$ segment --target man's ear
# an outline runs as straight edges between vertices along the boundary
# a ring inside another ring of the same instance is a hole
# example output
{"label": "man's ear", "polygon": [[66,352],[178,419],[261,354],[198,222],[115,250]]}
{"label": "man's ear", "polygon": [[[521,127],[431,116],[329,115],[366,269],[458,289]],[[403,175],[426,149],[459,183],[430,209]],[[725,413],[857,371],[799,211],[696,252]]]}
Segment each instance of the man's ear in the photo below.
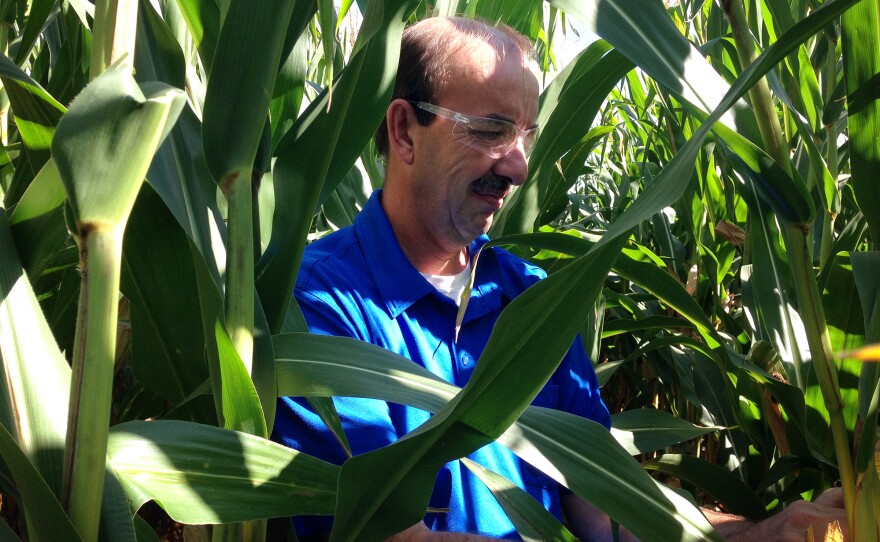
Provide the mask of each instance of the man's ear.
{"label": "man's ear", "polygon": [[406,100],[396,99],[390,104],[386,114],[386,121],[388,129],[388,146],[389,160],[392,154],[404,163],[408,165],[412,164],[414,157],[414,131],[417,127],[417,122],[413,108]]}

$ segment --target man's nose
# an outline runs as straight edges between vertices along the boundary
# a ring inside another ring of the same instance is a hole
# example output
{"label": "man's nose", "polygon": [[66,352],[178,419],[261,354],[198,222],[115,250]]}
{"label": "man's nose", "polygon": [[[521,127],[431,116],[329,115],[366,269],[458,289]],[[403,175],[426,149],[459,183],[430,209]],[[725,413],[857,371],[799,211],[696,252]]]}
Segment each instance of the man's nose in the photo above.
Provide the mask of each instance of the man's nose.
{"label": "man's nose", "polygon": [[493,172],[509,178],[513,184],[518,186],[523,184],[526,180],[528,176],[528,157],[525,150],[523,137],[518,137],[515,144],[508,153],[500,157],[496,162]]}

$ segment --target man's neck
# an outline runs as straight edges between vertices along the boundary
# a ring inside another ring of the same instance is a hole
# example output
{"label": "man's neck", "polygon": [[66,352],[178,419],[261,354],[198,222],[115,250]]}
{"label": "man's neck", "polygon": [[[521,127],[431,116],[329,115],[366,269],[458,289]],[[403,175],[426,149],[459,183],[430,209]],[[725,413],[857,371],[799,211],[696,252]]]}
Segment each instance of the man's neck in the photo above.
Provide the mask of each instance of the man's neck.
{"label": "man's neck", "polygon": [[468,266],[469,256],[467,246],[454,249],[445,249],[429,237],[418,235],[411,229],[395,227],[393,220],[392,225],[401,248],[408,259],[419,272],[434,275],[456,275]]}
{"label": "man's neck", "polygon": [[[402,216],[388,207],[393,207],[397,209],[406,208],[406,206],[387,206],[383,200],[383,207],[400,246],[407,258],[419,272],[434,275],[454,275],[459,273],[468,266],[469,258],[467,246],[445,246],[430,232],[424,229],[422,222],[411,217]],[[382,197],[387,196],[383,191]]]}

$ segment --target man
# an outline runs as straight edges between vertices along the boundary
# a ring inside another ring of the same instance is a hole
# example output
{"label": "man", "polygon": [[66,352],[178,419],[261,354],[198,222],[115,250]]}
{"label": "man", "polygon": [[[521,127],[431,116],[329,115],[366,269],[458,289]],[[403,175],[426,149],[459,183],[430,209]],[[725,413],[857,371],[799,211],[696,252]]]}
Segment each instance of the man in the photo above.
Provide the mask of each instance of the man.
{"label": "man", "polygon": [[[494,27],[468,19],[433,18],[408,28],[404,35],[397,84],[376,144],[388,160],[384,190],[375,192],[353,226],[320,239],[307,248],[294,292],[312,332],[358,338],[401,354],[456,385],[465,385],[501,311],[514,297],[545,276],[541,270],[496,247],[482,253],[465,318],[456,338],[455,317],[475,254],[486,241],[485,234],[511,188],[527,180],[527,157],[535,136],[539,84],[529,69],[531,43],[507,27]],[[425,515],[425,520],[393,538],[401,540],[476,540],[485,537],[518,539],[514,527],[486,487],[458,460],[445,465],[437,477],[430,506],[449,510]],[[468,457],[515,482],[561,519],[564,511],[575,534],[584,539],[605,539],[611,535],[609,519],[501,446],[493,443]],[[368,399],[336,398],[335,403],[354,454],[361,454],[393,442],[428,419],[427,412]],[[578,414],[610,427],[610,418],[599,392],[592,366],[577,340],[534,403]],[[345,460],[344,452],[321,421],[300,398],[282,398],[276,419],[275,438],[287,445],[339,464]],[[330,530],[330,518],[299,520],[300,535]],[[733,530],[747,527],[744,522],[728,522]]]}

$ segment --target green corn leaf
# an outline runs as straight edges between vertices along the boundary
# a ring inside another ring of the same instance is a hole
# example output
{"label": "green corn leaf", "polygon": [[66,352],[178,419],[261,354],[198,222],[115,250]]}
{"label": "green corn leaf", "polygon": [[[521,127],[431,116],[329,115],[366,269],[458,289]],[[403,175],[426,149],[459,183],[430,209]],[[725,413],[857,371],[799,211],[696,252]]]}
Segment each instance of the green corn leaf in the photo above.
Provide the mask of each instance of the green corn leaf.
{"label": "green corn leaf", "polygon": [[[664,269],[654,264],[641,261],[640,252],[632,249],[623,249],[621,254],[627,257],[617,259],[612,268],[619,275],[638,284],[679,313],[697,328],[710,348],[717,348],[723,341],[712,326],[702,309],[684,288],[682,284],[675,279]],[[565,234],[544,232],[536,234],[509,235],[490,241],[490,246],[496,245],[517,244],[577,256],[585,255],[595,244],[582,238]]]}
{"label": "green corn leaf", "polygon": [[[712,111],[719,106],[728,86],[703,57],[682,35],[660,3],[654,2],[640,2],[638,12],[633,11],[631,4],[623,0],[601,0],[593,2],[582,2],[575,0],[553,0],[551,4],[582,22],[591,30],[603,38],[639,67],[667,88],[703,111]],[[724,121],[753,141],[758,141],[754,115],[743,102],[735,103],[738,97],[727,106],[733,108],[733,116]]]}
{"label": "green corn leaf", "polygon": [[136,533],[131,510],[123,488],[112,469],[106,469],[104,481],[104,490],[101,508],[101,520],[100,531],[102,539],[108,542],[137,542]]}
{"label": "green corn leaf", "polygon": [[338,467],[261,438],[205,425],[174,421],[136,422],[116,425],[111,429],[108,450],[108,461],[122,483],[132,509],[136,510],[149,500],[156,500],[175,521],[194,524],[239,522],[249,520],[305,514],[330,514],[333,508]]}
{"label": "green corn leaf", "polygon": [[695,485],[723,503],[726,509],[733,513],[757,519],[766,516],[766,512],[760,501],[751,489],[737,477],[725,468],[692,456],[676,454],[665,454],[646,463],[645,467],[650,470],[657,470],[670,474]]}
{"label": "green corn leaf", "polygon": [[27,20],[16,57],[16,64],[21,65],[24,61],[31,53],[34,46],[48,20],[53,8],[56,3],[54,0],[36,0],[31,3]]}
{"label": "green corn leaf", "polygon": [[218,231],[222,234],[226,232],[225,223],[217,204],[216,185],[211,178],[203,153],[199,121],[191,109],[186,108],[168,137],[167,143],[159,149],[148,172],[148,181],[160,196],[200,253],[218,284],[220,279],[219,266],[216,255],[224,252],[214,249],[214,243],[219,243],[211,231]]}
{"label": "green corn leaf", "polygon": [[215,181],[222,184],[229,175],[247,172],[246,182],[250,185],[250,175],[267,116],[270,99],[281,57],[284,40],[295,2],[279,2],[267,0],[232,0],[225,18],[212,63],[221,69],[213,69],[205,100],[203,124],[204,153]]}
{"label": "green corn leaf", "polygon": [[[743,309],[757,325],[756,338],[769,341],[780,356],[789,380],[802,389],[806,389],[806,375],[809,370],[809,350],[796,338],[803,333],[803,324],[794,306],[793,294],[794,288],[791,278],[788,257],[782,242],[782,234],[775,216],[765,203],[748,189],[741,192],[752,212],[752,264],[743,266],[740,271],[743,288]],[[753,186],[747,182],[747,188]]]}
{"label": "green corn leaf", "polygon": [[144,185],[129,219],[123,243],[123,264],[121,282],[121,290],[130,301],[132,328],[132,372],[140,383],[173,405],[179,405],[209,376],[204,363],[205,339],[202,330],[201,314],[190,243],[169,210],[151,187]]}
{"label": "green corn leaf", "polygon": [[[528,407],[516,423],[497,439],[526,460],[585,498],[646,541],[712,539],[711,529],[699,513],[689,505],[679,503],[658,488],[633,461],[630,455],[616,444],[604,427],[574,415],[544,408]],[[376,346],[349,338],[293,333],[274,337],[278,372],[279,395],[300,396],[350,396],[374,398],[411,406],[432,412],[441,410],[460,390],[407,359]],[[606,487],[615,487],[615,492],[609,493]]]}
{"label": "green corn leaf", "polygon": [[607,321],[604,326],[602,332],[602,339],[607,338],[636,331],[662,329],[674,329],[694,327],[693,324],[684,319],[675,317],[650,316],[643,319],[632,320],[622,319],[618,319]]}
{"label": "green corn leaf", "polygon": [[59,349],[17,256],[16,249],[7,224],[5,211],[0,211],[0,324],[0,357],[5,375],[0,384],[3,393],[0,399],[0,422],[17,440],[19,445],[51,490],[60,495],[62,475],[61,461],[67,428],[68,400],[71,376],[70,367]]}
{"label": "green corn leaf", "polygon": [[138,9],[138,29],[136,42],[134,63],[136,79],[140,82],[151,81],[158,81],[180,89],[186,88],[186,65],[183,52],[177,39],[167,24],[150,3],[140,3]]}
{"label": "green corn leaf", "polygon": [[220,33],[221,22],[220,9],[216,0],[176,0],[204,65],[209,70],[212,65]]}
{"label": "green corn leaf", "polygon": [[255,294],[254,314],[255,318],[254,333],[254,348],[253,369],[250,377],[259,400],[260,408],[268,435],[272,433],[272,428],[274,424],[276,405],[277,405],[275,357],[271,334],[268,323],[259,300]]}
{"label": "green corn leaf", "polygon": [[66,200],[66,194],[59,174],[54,162],[50,158],[30,184],[14,209],[9,219],[11,225],[42,216],[58,208]]}
{"label": "green corn leaf", "polygon": [[[605,278],[624,241],[622,237],[615,242],[605,243],[563,270],[533,286],[510,303],[502,313],[467,385],[461,394],[413,433],[380,450],[357,456],[346,462],[340,475],[340,491],[331,539],[379,539],[400,531],[421,519],[430,497],[432,483],[439,468],[446,462],[468,454],[499,436],[531,402],[552,374],[570,346],[601,288]],[[389,508],[399,510],[393,521],[389,521],[381,512]]]}
{"label": "green corn leaf", "polygon": [[[601,35],[639,66],[690,102],[713,111],[693,136],[626,212],[616,220],[603,238],[604,242],[627,232],[662,208],[670,206],[681,197],[688,184],[699,149],[712,126],[719,120],[756,81],[805,40],[853,4],[853,0],[838,0],[827,3],[806,18],[800,21],[746,69],[722,99],[716,102],[717,90],[714,86],[719,78],[686,42],[681,46],[683,38],[670,23],[671,33],[666,27],[670,20],[664,14],[657,16],[658,26],[652,17],[633,18],[624,7],[610,0],[594,4],[577,4],[562,0],[556,0],[557,7],[591,22]],[[784,204],[791,197],[800,209],[805,203],[799,197],[803,188],[792,182],[785,186],[788,190],[773,192],[774,185],[767,187],[773,194],[781,197]],[[764,153],[746,156],[752,167],[758,167],[763,174],[777,168]],[[750,114],[737,114],[737,132],[754,134],[749,121]],[[738,144],[745,149],[745,138],[739,137]],[[662,32],[667,41],[657,39],[657,32]],[[658,4],[646,3],[646,7],[660,9]],[[636,35],[639,39],[624,39],[629,35]],[[791,217],[798,218],[800,213],[793,211]],[[682,78],[678,76],[682,71],[687,75]],[[726,130],[728,136],[733,130]]]}
{"label": "green corn leaf", "polygon": [[257,266],[256,281],[270,327],[275,332],[280,330],[289,305],[306,236],[319,201],[329,196],[347,173],[373,134],[386,110],[394,81],[404,17],[412,5],[412,0],[397,0],[383,3],[372,3],[366,13],[351,61],[341,72],[334,89],[333,106],[327,111],[328,96],[326,92],[313,102],[277,146],[277,158],[273,170],[276,206],[270,242]]}
{"label": "green corn leaf", "polygon": [[[822,294],[822,300],[832,351],[841,352],[854,350],[866,344],[866,335],[865,322],[852,266],[850,253],[842,253],[834,256],[823,271],[818,281],[819,289]],[[839,358],[837,362],[838,377],[840,384],[840,391],[844,401],[844,416],[848,430],[853,430],[856,424],[859,401],[858,377],[863,365],[858,361]],[[808,403],[808,407],[815,406]]]}
{"label": "green corn leaf", "polygon": [[307,401],[311,407],[331,432],[348,457],[353,456],[352,451],[334,403],[330,397],[307,397]]}
{"label": "green corn leaf", "polygon": [[266,423],[256,390],[252,381],[244,365],[221,322],[217,321],[215,325],[215,334],[221,367],[221,373],[223,388],[222,396],[224,424],[226,428],[249,433],[266,438],[268,437]]}
{"label": "green corn leaf", "polygon": [[[864,428],[855,446],[856,468],[861,473],[872,467],[876,451],[875,445],[877,437],[876,427],[878,416],[878,403],[880,403],[880,363],[863,363],[859,381],[859,400],[858,404],[860,421],[864,422]],[[853,273],[862,306],[866,331],[866,343],[880,343],[880,285],[876,279],[877,274],[880,270],[880,252],[851,253]]]}
{"label": "green corn leaf", "polygon": [[699,427],[669,413],[652,409],[635,409],[619,413],[612,416],[612,435],[631,455],[636,455],[654,451],[716,431],[723,428],[717,427]]}
{"label": "green corn leaf", "polygon": [[78,223],[107,224],[118,228],[124,224],[155,152],[176,119],[184,104],[184,96],[181,91],[157,84],[145,86],[146,95],[124,69],[118,66],[109,68],[80,94],[58,126],[52,145],[52,152]]}
{"label": "green corn leaf", "polygon": [[0,427],[0,454],[5,465],[9,468],[23,502],[19,503],[23,510],[25,519],[31,539],[40,542],[63,540],[76,541],[81,540],[76,530],[62,508],[57,498],[47,484],[17,445],[14,439],[4,427]]}
{"label": "green corn leaf", "polygon": [[880,200],[880,190],[876,178],[876,173],[880,167],[880,150],[877,143],[880,138],[880,93],[877,82],[880,75],[880,3],[876,0],[859,0],[853,9],[844,14],[841,23],[841,34],[845,82],[847,91],[847,115],[852,177],[850,181],[869,226],[875,249],[880,238],[880,209],[875,203]]}
{"label": "green corn leaf", "polygon": [[530,159],[530,175],[528,181],[515,191],[503,209],[494,219],[493,235],[519,233],[529,231],[545,202],[552,193],[550,185],[557,170],[556,161],[584,136],[602,104],[611,90],[625,74],[633,68],[633,64],[603,41],[597,41],[584,51],[556,78],[542,95],[537,121],[540,129],[540,135]]}
{"label": "green corn leaf", "polygon": [[[320,22],[322,35],[321,40],[323,47],[325,61],[324,76],[324,85],[328,90],[328,96],[332,97],[333,73],[333,68],[336,51],[336,32],[338,23],[333,0],[318,0],[318,17]],[[332,101],[333,98],[328,98],[328,106]]]}
{"label": "green corn leaf", "polygon": [[564,541],[573,542],[577,540],[558,520],[530,495],[507,479],[466,458],[462,458],[462,463],[482,481],[490,490],[516,528],[523,540],[531,542],[549,541],[560,542]]}
{"label": "green corn leaf", "polygon": [[[40,168],[50,157],[49,151],[56,124],[67,110],[5,55],[0,55],[0,79],[11,103],[12,116],[21,137],[31,168]],[[18,201],[27,187],[29,177],[23,175],[15,180],[5,194],[5,202],[7,206]]]}

